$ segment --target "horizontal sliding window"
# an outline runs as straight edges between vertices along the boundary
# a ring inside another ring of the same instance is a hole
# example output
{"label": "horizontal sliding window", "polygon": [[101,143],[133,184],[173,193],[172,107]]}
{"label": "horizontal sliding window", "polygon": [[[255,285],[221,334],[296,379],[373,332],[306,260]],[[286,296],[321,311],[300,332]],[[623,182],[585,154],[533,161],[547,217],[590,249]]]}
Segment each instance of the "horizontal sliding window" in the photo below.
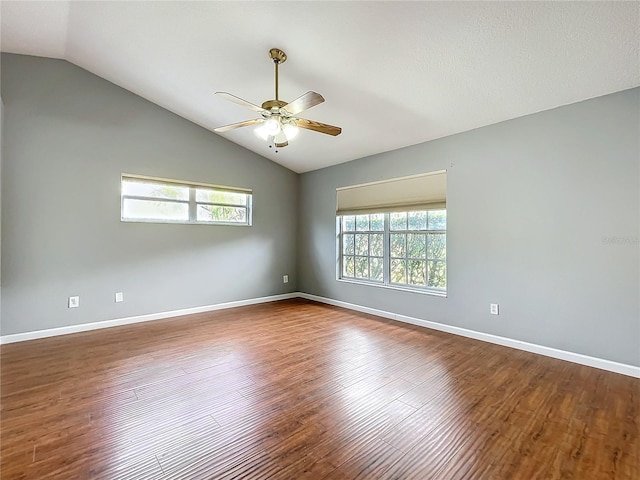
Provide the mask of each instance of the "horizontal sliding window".
{"label": "horizontal sliding window", "polygon": [[251,225],[252,190],[170,180],[129,175],[122,175],[121,186],[121,220],[131,222],[184,223],[239,225]]}

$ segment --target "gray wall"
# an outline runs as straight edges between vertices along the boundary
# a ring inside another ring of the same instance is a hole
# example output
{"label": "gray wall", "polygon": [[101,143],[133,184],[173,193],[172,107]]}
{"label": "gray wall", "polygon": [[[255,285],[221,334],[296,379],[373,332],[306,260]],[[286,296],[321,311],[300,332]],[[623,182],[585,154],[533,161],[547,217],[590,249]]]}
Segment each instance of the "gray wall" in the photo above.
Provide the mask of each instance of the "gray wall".
{"label": "gray wall", "polygon": [[[4,151],[2,183],[2,335],[125,317],[296,291],[297,175],[92,74],[64,61],[25,56],[2,54],[1,96],[4,102]],[[122,172],[251,188],[254,193],[253,227],[120,223],[120,176]],[[67,297],[80,294],[80,309],[67,309]],[[114,292],[124,291],[125,302],[115,304]],[[290,274],[290,284],[282,284],[282,274]]]}
{"label": "gray wall", "polygon": [[[0,95],[0,271],[1,273],[2,260],[2,256],[1,254],[2,250],[1,246],[2,232],[1,226],[2,226],[1,216],[2,210],[2,170],[4,150],[4,144],[3,140],[4,134],[4,103]],[[1,274],[0,276],[0,330],[1,332],[2,318],[2,289]]]}
{"label": "gray wall", "polygon": [[[636,88],[410,147],[301,175],[298,259],[300,291],[410,316],[634,365],[640,365],[639,178],[640,89]],[[448,298],[356,285],[335,280],[335,209],[336,187],[441,169],[448,169]],[[500,316],[489,315],[489,303],[500,303]]]}

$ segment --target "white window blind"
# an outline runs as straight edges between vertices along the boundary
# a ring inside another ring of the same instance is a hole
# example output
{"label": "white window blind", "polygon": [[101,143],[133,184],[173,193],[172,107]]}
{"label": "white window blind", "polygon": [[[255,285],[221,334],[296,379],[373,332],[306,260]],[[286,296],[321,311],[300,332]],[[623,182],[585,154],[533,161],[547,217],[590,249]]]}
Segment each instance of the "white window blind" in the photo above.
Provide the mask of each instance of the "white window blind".
{"label": "white window blind", "polygon": [[338,188],[337,193],[337,204],[336,215],[343,215],[388,212],[395,211],[405,211],[446,208],[446,170],[417,175]]}

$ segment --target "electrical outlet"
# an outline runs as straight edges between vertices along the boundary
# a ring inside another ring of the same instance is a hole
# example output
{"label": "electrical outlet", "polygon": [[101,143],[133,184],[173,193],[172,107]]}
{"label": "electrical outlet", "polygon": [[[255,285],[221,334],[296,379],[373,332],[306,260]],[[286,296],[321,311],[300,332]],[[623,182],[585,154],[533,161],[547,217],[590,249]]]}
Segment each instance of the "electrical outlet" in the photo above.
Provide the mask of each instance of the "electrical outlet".
{"label": "electrical outlet", "polygon": [[287,275],[283,275],[283,283],[285,283],[285,284],[289,282],[289,276]]}
{"label": "electrical outlet", "polygon": [[68,308],[75,308],[79,307],[79,296],[72,296],[68,298]]}
{"label": "electrical outlet", "polygon": [[490,314],[495,315],[499,315],[499,304],[490,304]]}
{"label": "electrical outlet", "polygon": [[115,295],[115,302],[120,303],[118,302],[123,302],[124,300],[123,296],[123,292],[116,292]]}

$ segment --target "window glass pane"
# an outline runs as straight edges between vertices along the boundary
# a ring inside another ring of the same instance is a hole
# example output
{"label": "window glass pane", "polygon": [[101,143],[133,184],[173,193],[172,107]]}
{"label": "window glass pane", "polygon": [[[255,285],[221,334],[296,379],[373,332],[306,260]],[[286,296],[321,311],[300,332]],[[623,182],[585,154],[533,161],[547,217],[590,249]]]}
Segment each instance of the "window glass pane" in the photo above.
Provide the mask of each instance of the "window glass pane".
{"label": "window glass pane", "polygon": [[369,215],[357,215],[356,218],[356,230],[361,231],[368,231],[369,229]]}
{"label": "window glass pane", "polygon": [[354,246],[355,239],[353,234],[344,234],[343,237],[343,253],[353,255],[355,251]]}
{"label": "window glass pane", "polygon": [[348,256],[350,257],[344,257],[343,262],[343,276],[353,278],[354,276],[354,257]]}
{"label": "window glass pane", "polygon": [[446,263],[443,261],[428,261],[428,281],[427,285],[430,287],[439,288],[443,289],[446,288]]}
{"label": "window glass pane", "polygon": [[434,210],[428,212],[428,230],[446,230],[446,210]]}
{"label": "window glass pane", "polygon": [[371,280],[383,281],[383,258],[378,258],[374,257],[370,259],[370,276]]}
{"label": "window glass pane", "polygon": [[391,283],[399,283],[406,284],[406,260],[392,259],[391,262]]}
{"label": "window glass pane", "polygon": [[426,253],[426,236],[423,234],[407,234],[407,256],[413,258],[424,258]]}
{"label": "window glass pane", "polygon": [[420,286],[424,286],[426,283],[426,262],[421,260],[412,260],[408,262],[408,283],[412,285]]}
{"label": "window glass pane", "polygon": [[369,255],[368,244],[369,239],[368,234],[355,234],[355,253],[358,255]]}
{"label": "window glass pane", "polygon": [[197,221],[206,222],[214,222],[247,223],[247,209],[243,207],[231,207],[207,205],[199,204],[197,210]]}
{"label": "window glass pane", "polygon": [[374,214],[370,215],[370,229],[373,231],[384,231],[384,214]]}
{"label": "window glass pane", "polygon": [[428,234],[428,239],[427,257],[430,259],[446,259],[446,234],[442,233],[443,234]]}
{"label": "window glass pane", "polygon": [[407,230],[407,212],[392,212],[390,215],[390,230]]}
{"label": "window glass pane", "polygon": [[220,203],[238,205],[247,205],[247,195],[242,193],[232,192],[228,192],[212,189],[200,188],[196,188],[196,202]]}
{"label": "window glass pane", "polygon": [[369,278],[368,265],[368,257],[356,257],[355,265],[356,267],[356,278]]}
{"label": "window glass pane", "polygon": [[343,219],[343,230],[346,231],[355,231],[355,216],[344,216]]}
{"label": "window glass pane", "polygon": [[406,240],[406,234],[391,234],[391,247],[390,249],[392,257],[406,257],[406,250],[405,246]]}
{"label": "window glass pane", "polygon": [[122,179],[122,195],[143,196],[164,199],[187,200],[189,199],[189,187],[166,184],[148,182],[129,179]]}
{"label": "window glass pane", "polygon": [[425,230],[427,225],[427,211],[413,211],[408,213],[408,230]]}
{"label": "window glass pane", "polygon": [[383,256],[383,234],[370,234],[370,255],[375,256]]}
{"label": "window glass pane", "polygon": [[123,201],[123,218],[127,219],[150,220],[161,220],[184,221],[188,221],[189,217],[189,208],[187,203],[171,202],[125,198]]}

